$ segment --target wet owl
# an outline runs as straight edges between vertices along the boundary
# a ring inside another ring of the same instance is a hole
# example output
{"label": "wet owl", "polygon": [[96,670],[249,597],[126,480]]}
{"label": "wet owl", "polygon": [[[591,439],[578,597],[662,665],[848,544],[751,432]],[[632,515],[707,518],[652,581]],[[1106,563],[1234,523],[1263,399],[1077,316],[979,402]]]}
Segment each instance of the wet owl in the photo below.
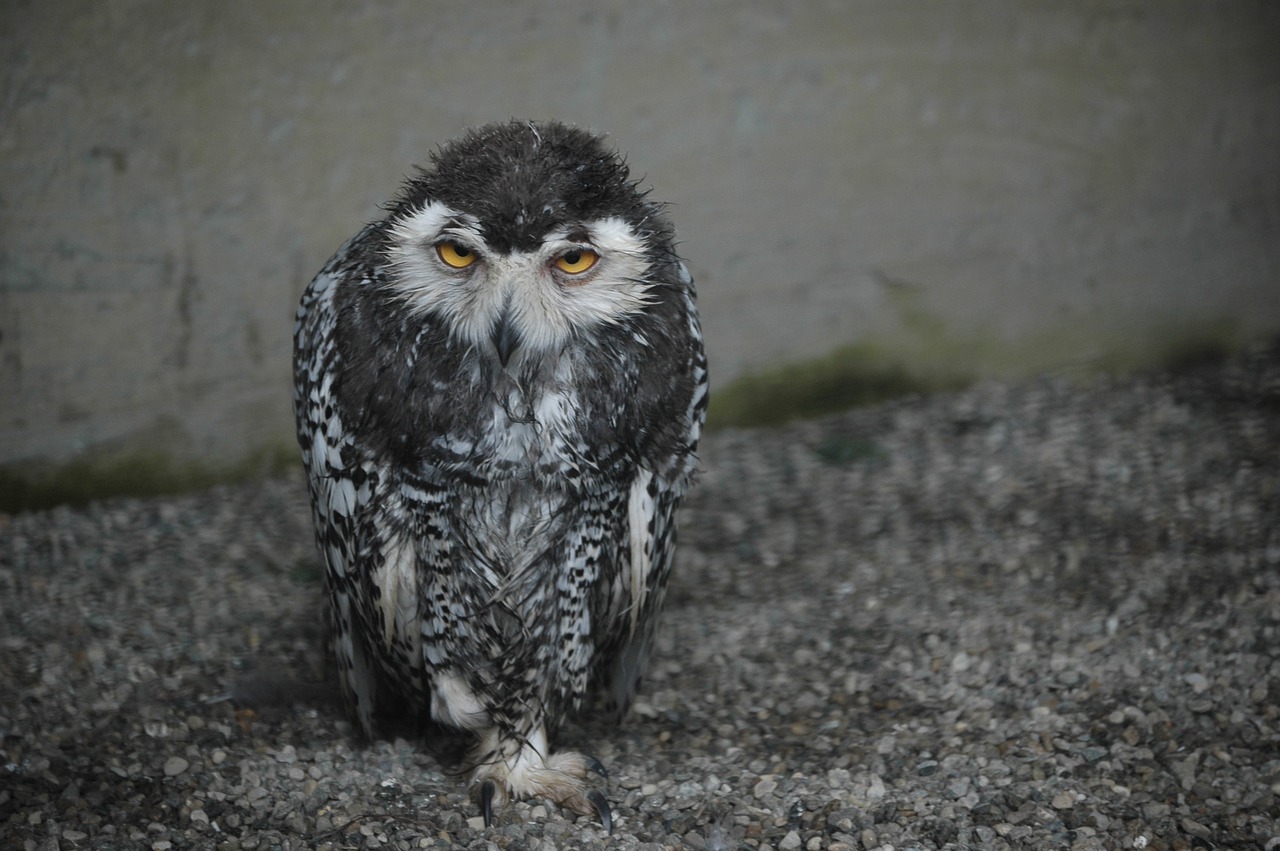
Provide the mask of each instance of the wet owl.
{"label": "wet owl", "polygon": [[326,578],[336,664],[347,705],[367,734],[382,710],[407,711],[468,735],[467,778],[488,824],[495,804],[535,796],[612,824],[609,806],[592,775],[604,768],[591,756],[552,748],[562,722],[590,702],[625,711],[645,666],[672,566],[678,506],[691,484],[707,399],[707,367],[691,277],[677,250],[667,213],[630,178],[626,162],[597,135],[564,124],[514,121],[480,128],[438,149],[376,220],[344,244],[307,287],[297,313],[294,346],[294,408]]}

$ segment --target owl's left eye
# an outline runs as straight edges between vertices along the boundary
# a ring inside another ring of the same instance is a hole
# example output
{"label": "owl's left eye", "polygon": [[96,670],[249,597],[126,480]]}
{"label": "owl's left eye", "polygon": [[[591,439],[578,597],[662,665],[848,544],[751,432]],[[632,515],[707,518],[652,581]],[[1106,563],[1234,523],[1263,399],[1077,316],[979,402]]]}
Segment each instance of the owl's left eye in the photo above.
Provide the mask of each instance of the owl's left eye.
{"label": "owl's left eye", "polygon": [[561,271],[571,275],[579,275],[591,269],[599,261],[599,255],[595,252],[588,249],[574,248],[558,256],[554,261],[555,267]]}
{"label": "owl's left eye", "polygon": [[445,241],[437,244],[436,249],[439,258],[448,266],[454,269],[464,269],[473,264],[477,258],[476,252],[466,246],[456,242]]}

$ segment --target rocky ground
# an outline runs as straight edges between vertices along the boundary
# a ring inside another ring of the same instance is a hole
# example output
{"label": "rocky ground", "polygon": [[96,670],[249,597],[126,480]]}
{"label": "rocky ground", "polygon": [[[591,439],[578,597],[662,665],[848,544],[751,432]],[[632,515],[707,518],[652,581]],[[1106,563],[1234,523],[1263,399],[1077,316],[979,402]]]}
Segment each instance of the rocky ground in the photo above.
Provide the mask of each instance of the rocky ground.
{"label": "rocky ground", "polygon": [[1280,345],[1175,374],[1078,383],[1063,379],[985,385],[957,394],[911,399],[776,430],[715,433],[705,442],[703,482],[684,513],[682,556],[648,684],[636,710],[620,728],[589,720],[568,730],[565,744],[587,747],[609,766],[615,833],[532,800],[503,809],[486,830],[461,784],[410,736],[362,744],[353,737],[326,681],[320,572],[300,477],[186,496],[0,517],[0,846],[7,848],[409,848],[546,849],[582,847],[727,849],[1022,848],[1280,848]]}

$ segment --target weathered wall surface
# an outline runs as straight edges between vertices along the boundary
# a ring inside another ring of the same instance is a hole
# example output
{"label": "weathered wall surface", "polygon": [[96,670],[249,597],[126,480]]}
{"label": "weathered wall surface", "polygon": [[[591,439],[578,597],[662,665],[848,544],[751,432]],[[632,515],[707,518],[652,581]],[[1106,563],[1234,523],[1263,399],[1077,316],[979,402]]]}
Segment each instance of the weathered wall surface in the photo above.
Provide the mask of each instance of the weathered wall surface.
{"label": "weathered wall surface", "polygon": [[290,444],[289,343],[294,302],[309,277],[433,146],[466,126],[509,117],[557,117],[608,132],[673,211],[699,285],[716,382],[848,344],[919,371],[1004,374],[1101,362],[1147,363],[1184,338],[1232,341],[1280,329],[1280,9],[1268,2],[911,3],[815,2],[279,3],[97,1],[4,3],[0,12],[0,467],[132,451],[222,468]]}

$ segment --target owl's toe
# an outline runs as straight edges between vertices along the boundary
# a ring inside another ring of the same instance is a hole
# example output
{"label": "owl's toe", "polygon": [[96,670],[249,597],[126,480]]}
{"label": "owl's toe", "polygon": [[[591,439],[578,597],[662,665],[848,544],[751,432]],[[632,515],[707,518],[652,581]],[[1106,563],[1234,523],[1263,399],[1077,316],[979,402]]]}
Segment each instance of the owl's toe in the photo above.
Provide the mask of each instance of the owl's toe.
{"label": "owl's toe", "polygon": [[[583,796],[584,800],[594,811],[607,833],[612,834],[612,819],[611,808],[602,793],[595,789],[588,789]],[[479,785],[480,807],[485,828],[491,827],[493,823],[493,804],[499,788],[496,782],[488,778]],[[576,801],[570,802],[559,802],[576,812],[585,809],[585,805]]]}
{"label": "owl's toe", "polygon": [[605,766],[595,757],[588,754],[583,754],[582,758],[588,770],[596,774],[605,781],[609,780],[609,775]]}
{"label": "owl's toe", "polygon": [[480,785],[480,802],[481,810],[484,826],[487,828],[492,826],[493,814],[493,802],[497,789],[497,785],[492,779],[485,779]]}
{"label": "owl's toe", "polygon": [[579,815],[596,817],[607,833],[612,834],[613,820],[611,808],[604,794],[593,785],[593,778],[608,778],[604,766],[595,758],[577,753],[568,752],[553,755],[548,761],[546,769],[526,778],[527,782],[522,791],[513,791],[513,797],[539,798],[553,802],[561,808]]}
{"label": "owl's toe", "polygon": [[610,806],[602,793],[594,789],[590,789],[587,793],[586,797],[590,804],[594,807],[597,816],[608,834],[612,835],[612,816]]}
{"label": "owl's toe", "polygon": [[580,815],[595,816],[610,834],[613,824],[612,811],[603,793],[596,788],[590,778],[607,779],[607,772],[601,762],[593,757],[573,752],[554,753],[544,758],[541,752],[526,745],[513,757],[506,759],[491,759],[480,762],[471,777],[485,826],[492,826],[495,805],[501,805],[510,800],[543,799]]}

